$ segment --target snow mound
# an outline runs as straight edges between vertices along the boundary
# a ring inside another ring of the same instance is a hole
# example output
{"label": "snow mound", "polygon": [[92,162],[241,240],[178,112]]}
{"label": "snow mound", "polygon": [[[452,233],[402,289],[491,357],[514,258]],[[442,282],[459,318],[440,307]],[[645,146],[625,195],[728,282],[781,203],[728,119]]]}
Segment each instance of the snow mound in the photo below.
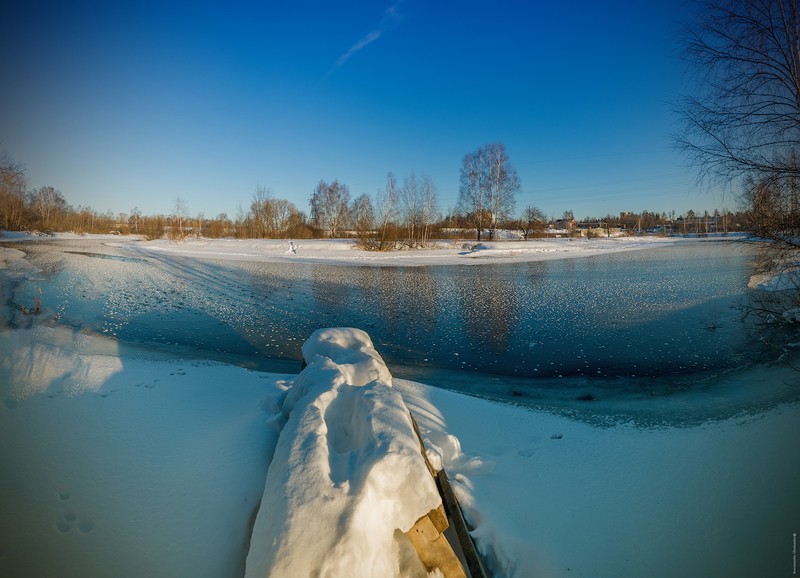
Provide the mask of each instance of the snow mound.
{"label": "snow mound", "polygon": [[335,360],[340,369],[345,372],[347,381],[350,385],[361,386],[377,380],[384,385],[391,386],[392,378],[383,360],[374,348],[373,344],[368,334],[362,330],[351,328],[328,328],[315,331],[303,345],[302,350],[303,356],[307,363],[314,359],[317,355]]}
{"label": "snow mound", "polygon": [[3,384],[0,391],[17,400],[27,399],[37,394],[60,394],[74,396],[87,392],[98,392],[116,374],[123,370],[122,360],[118,357],[117,344],[113,341],[94,338],[87,334],[75,332],[68,328],[59,326],[51,327],[40,326],[29,330],[0,330],[0,365],[3,369],[1,373]]}
{"label": "snow mound", "polygon": [[783,291],[796,290],[800,285],[800,269],[793,269],[784,271],[759,274],[751,276],[748,286],[751,289],[776,292]]}
{"label": "snow mound", "polygon": [[427,470],[409,413],[400,392],[392,387],[390,373],[365,332],[354,328],[320,329],[307,340],[302,349],[307,364],[288,391],[282,407],[284,424],[267,475],[260,509],[254,525],[246,567],[246,577],[281,576],[427,576],[404,534],[418,519],[442,504],[434,480]]}
{"label": "snow mound", "polygon": [[16,249],[10,248],[6,248],[0,247],[0,269],[7,269],[12,262],[18,262],[25,258],[25,253]]}

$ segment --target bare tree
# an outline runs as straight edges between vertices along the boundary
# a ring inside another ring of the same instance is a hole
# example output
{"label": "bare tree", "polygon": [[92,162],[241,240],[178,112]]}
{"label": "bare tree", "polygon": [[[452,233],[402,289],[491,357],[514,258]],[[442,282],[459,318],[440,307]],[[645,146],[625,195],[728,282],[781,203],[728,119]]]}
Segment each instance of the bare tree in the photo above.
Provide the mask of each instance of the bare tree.
{"label": "bare tree", "polygon": [[528,239],[533,233],[543,231],[545,227],[546,217],[544,213],[537,207],[532,205],[527,205],[523,211],[521,217],[518,221],[518,225],[524,239]]}
{"label": "bare tree", "polygon": [[9,230],[17,230],[21,228],[25,203],[25,196],[26,180],[23,166],[15,162],[7,155],[3,154],[0,158],[0,227]]}
{"label": "bare tree", "polygon": [[459,209],[466,219],[476,231],[479,242],[485,225],[486,202],[485,195],[486,184],[484,184],[485,176],[483,169],[485,162],[483,157],[484,151],[482,146],[476,151],[465,155],[462,160],[462,165],[460,170]]}
{"label": "bare tree", "polygon": [[31,203],[38,217],[43,228],[49,228],[54,225],[58,215],[67,208],[67,204],[61,192],[55,189],[51,186],[44,186],[32,192],[31,199]]}
{"label": "bare tree", "polygon": [[192,224],[193,234],[196,239],[200,239],[203,235],[204,226],[206,221],[205,217],[203,212],[199,212],[193,220]]}
{"label": "bare tree", "polygon": [[139,227],[142,217],[141,210],[137,206],[132,209],[130,214],[128,218],[128,224],[133,230],[135,234],[139,235]]}
{"label": "bare tree", "polygon": [[313,229],[308,222],[308,218],[304,212],[295,209],[292,210],[288,223],[286,233],[286,237],[295,239],[302,238],[309,238],[313,237]]}
{"label": "bare tree", "polygon": [[351,210],[354,226],[357,232],[360,246],[366,250],[383,251],[390,250],[396,247],[398,235],[399,202],[400,192],[396,178],[390,171],[387,175],[387,182],[385,190],[378,193],[374,200],[367,195],[362,195],[354,201]]}
{"label": "bare tree", "polygon": [[246,214],[240,202],[237,206],[236,214],[232,223],[235,230],[235,236],[238,238],[247,238],[253,236],[252,227],[252,220],[248,212]]}
{"label": "bare tree", "polygon": [[177,238],[181,239],[185,239],[184,223],[188,216],[188,207],[185,200],[180,196],[178,196],[175,201],[175,207],[174,205],[175,212],[174,217],[178,227]]}
{"label": "bare tree", "polygon": [[781,178],[788,173],[797,172],[788,155],[800,145],[800,39],[797,0],[709,0],[701,3],[695,23],[687,27],[687,58],[698,79],[695,93],[686,97],[679,109],[686,128],[677,138],[678,145],[700,169],[703,176],[720,177],[726,181],[753,173]]}
{"label": "bare tree", "polygon": [[143,217],[141,226],[143,233],[148,240],[160,239],[163,238],[166,231],[166,218],[162,215],[157,215],[153,216]]}
{"label": "bare tree", "polygon": [[[687,28],[687,57],[698,78],[694,94],[686,97],[679,109],[686,128],[675,140],[698,170],[701,177],[722,182],[727,185],[745,179],[745,201],[752,187],[774,186],[773,194],[781,193],[792,194],[795,188],[788,182],[800,178],[797,152],[800,148],[800,13],[797,0],[708,0],[701,3],[696,23]],[[789,203],[791,218],[780,223],[782,227],[800,228],[800,203]],[[795,243],[797,236],[773,229],[772,237]]]}
{"label": "bare tree", "polygon": [[416,244],[422,219],[421,212],[421,193],[417,177],[413,171],[405,176],[399,197],[400,201],[400,209],[401,219],[404,225],[406,232],[406,242],[412,247]]}
{"label": "bare tree", "polygon": [[399,211],[406,233],[406,241],[410,247],[424,246],[430,241],[430,230],[438,210],[438,200],[436,187],[431,178],[424,173],[418,178],[413,171],[405,177],[403,186],[399,192]]}
{"label": "bare tree", "polygon": [[348,187],[335,180],[330,184],[321,180],[310,198],[311,216],[312,225],[319,230],[324,231],[328,237],[334,238],[346,220],[349,204],[350,195]]}
{"label": "bare tree", "polygon": [[[679,111],[687,126],[675,141],[698,169],[701,177],[725,184],[743,183],[743,201],[750,210],[754,231],[768,241],[764,245],[763,262],[774,271],[794,266],[800,246],[800,167],[797,157],[800,146],[800,11],[797,0],[707,0],[701,3],[694,25],[687,27],[687,59],[697,75],[696,91],[684,100]],[[770,320],[781,318],[780,311],[800,305],[800,299],[785,299],[768,297],[762,310]]]}
{"label": "bare tree", "polygon": [[421,231],[420,244],[424,246],[428,243],[431,237],[431,227],[438,217],[438,194],[436,186],[431,178],[423,172],[421,179],[421,197],[420,201],[421,205]]}
{"label": "bare tree", "polygon": [[375,220],[375,212],[372,200],[368,194],[361,194],[353,200],[350,213],[352,220],[352,227],[356,232],[359,239],[365,240],[374,236]]}
{"label": "bare tree", "polygon": [[378,204],[378,210],[380,213],[380,232],[375,249],[382,250],[394,249],[397,238],[398,205],[399,189],[394,173],[390,171],[387,175],[385,193],[382,199]]}
{"label": "bare tree", "polygon": [[296,205],[285,199],[276,198],[272,200],[272,217],[271,226],[274,236],[279,237],[285,237],[290,226],[293,215],[298,212]]}
{"label": "bare tree", "polygon": [[502,142],[486,144],[463,158],[460,173],[459,208],[476,230],[479,241],[484,230],[488,230],[490,239],[494,238],[498,223],[509,218],[514,208],[516,194],[520,188],[520,180],[515,169],[511,164],[508,155]]}
{"label": "bare tree", "polygon": [[263,238],[268,236],[273,218],[272,201],[272,192],[267,188],[259,184],[253,194],[250,207],[250,216],[254,230],[255,235],[259,238]]}
{"label": "bare tree", "polygon": [[506,151],[502,142],[486,145],[487,151],[488,173],[487,186],[488,190],[487,203],[490,216],[490,225],[489,229],[490,239],[494,238],[497,223],[509,218],[515,206],[515,196],[520,188],[520,180],[515,168],[511,165]]}
{"label": "bare tree", "polygon": [[225,236],[231,230],[233,225],[225,212],[218,214],[216,218],[208,220],[208,221],[205,227],[205,236],[212,238],[220,238]]}

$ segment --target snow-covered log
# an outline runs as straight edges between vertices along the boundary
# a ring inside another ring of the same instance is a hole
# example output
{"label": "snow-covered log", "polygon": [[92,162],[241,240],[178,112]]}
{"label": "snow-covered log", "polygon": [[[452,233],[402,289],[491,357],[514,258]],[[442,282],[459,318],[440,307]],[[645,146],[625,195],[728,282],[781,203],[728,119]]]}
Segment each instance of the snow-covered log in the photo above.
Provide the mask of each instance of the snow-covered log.
{"label": "snow-covered log", "polygon": [[441,499],[426,466],[403,397],[391,384],[391,375],[365,331],[339,328],[315,331],[302,348],[307,365],[288,391],[282,408],[286,421],[267,475],[263,497],[253,530],[247,562],[246,577],[287,576],[427,576],[427,572],[417,558],[405,534],[418,520],[441,505]]}

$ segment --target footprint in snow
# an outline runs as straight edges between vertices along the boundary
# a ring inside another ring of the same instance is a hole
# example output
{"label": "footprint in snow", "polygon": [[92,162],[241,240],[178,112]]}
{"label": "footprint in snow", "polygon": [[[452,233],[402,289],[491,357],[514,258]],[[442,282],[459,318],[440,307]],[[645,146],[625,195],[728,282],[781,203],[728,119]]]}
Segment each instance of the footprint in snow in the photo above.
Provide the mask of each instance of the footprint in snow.
{"label": "footprint in snow", "polygon": [[82,534],[87,534],[94,529],[94,522],[90,517],[84,514],[80,514],[73,508],[68,506],[71,495],[69,491],[62,490],[58,492],[58,497],[61,502],[65,503],[66,507],[62,510],[55,523],[55,526],[59,533],[65,534],[76,528]]}

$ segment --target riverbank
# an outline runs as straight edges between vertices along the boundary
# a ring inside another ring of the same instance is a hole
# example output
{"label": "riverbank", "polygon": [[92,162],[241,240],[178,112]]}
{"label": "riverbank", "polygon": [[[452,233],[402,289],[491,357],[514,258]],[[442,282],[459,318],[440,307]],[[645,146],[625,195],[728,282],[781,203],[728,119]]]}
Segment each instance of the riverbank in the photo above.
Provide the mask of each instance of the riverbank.
{"label": "riverbank", "polygon": [[653,237],[638,238],[584,239],[539,239],[523,241],[475,241],[435,242],[431,248],[410,249],[387,252],[367,251],[359,248],[355,240],[345,239],[324,240],[320,239],[297,241],[291,249],[288,241],[262,240],[187,240],[180,243],[165,241],[153,241],[135,245],[136,249],[145,253],[174,254],[203,258],[227,259],[260,262],[304,262],[342,265],[413,266],[485,264],[489,262],[511,263],[569,258],[633,250],[668,244],[675,240]]}
{"label": "riverbank", "polygon": [[627,237],[586,239],[562,238],[535,239],[515,241],[436,241],[428,248],[398,250],[385,252],[361,250],[355,239],[305,239],[292,241],[269,239],[222,239],[188,238],[182,241],[160,240],[146,241],[142,239],[109,235],[80,235],[61,233],[45,236],[6,232],[0,242],[47,240],[99,240],[131,249],[143,254],[160,255],[177,255],[187,257],[233,261],[319,263],[341,265],[416,266],[529,262],[606,254],[668,245],[677,242],[676,238],[654,237]]}

